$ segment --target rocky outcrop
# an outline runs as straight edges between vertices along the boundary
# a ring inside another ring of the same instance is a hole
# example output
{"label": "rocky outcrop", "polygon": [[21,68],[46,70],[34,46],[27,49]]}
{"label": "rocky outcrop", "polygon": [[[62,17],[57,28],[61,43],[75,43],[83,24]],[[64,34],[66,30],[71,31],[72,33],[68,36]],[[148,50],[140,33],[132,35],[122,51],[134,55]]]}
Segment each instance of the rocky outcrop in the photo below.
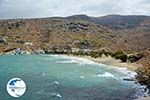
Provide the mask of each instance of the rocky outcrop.
{"label": "rocky outcrop", "polygon": [[0,44],[2,44],[6,43],[6,39],[0,36]]}
{"label": "rocky outcrop", "polygon": [[147,85],[150,89],[150,51],[149,51],[145,53],[143,58],[138,61],[138,63],[142,64],[144,66],[139,68],[138,68],[136,72],[137,72],[137,77],[136,77],[138,81],[142,84]]}

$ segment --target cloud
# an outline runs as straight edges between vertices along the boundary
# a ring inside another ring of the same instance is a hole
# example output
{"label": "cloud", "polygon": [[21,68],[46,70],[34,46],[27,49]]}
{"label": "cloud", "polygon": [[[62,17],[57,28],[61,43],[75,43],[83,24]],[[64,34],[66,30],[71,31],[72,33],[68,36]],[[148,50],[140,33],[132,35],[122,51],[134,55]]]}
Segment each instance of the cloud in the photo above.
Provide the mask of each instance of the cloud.
{"label": "cloud", "polygon": [[150,11],[149,13],[150,7],[150,1],[148,0],[106,0],[0,0],[0,18],[29,18],[42,17],[61,16],[67,16],[77,14],[86,14],[92,16],[98,16],[110,14],[114,14],[133,15],[150,15]]}

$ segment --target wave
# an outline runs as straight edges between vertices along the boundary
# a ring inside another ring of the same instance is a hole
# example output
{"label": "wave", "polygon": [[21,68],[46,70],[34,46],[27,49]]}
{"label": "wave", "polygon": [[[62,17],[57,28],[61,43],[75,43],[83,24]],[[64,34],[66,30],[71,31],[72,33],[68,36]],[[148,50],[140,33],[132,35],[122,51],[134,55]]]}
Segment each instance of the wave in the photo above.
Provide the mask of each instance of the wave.
{"label": "wave", "polygon": [[58,81],[54,81],[50,84],[53,85],[59,85],[61,83]]}
{"label": "wave", "polygon": [[51,96],[58,97],[58,98],[62,98],[62,95],[59,93],[51,93]]}
{"label": "wave", "polygon": [[52,54],[42,54],[39,56],[48,56],[55,57],[62,56],[66,56],[64,55]]}
{"label": "wave", "polygon": [[59,61],[57,62],[60,63],[78,63],[78,61],[72,59],[72,60]]}
{"label": "wave", "polygon": [[[149,95],[149,89],[146,87],[148,86],[142,85],[138,83],[137,85],[136,83],[136,87],[137,93],[136,91],[135,97],[137,97],[137,99],[135,100],[140,100],[140,98],[144,97],[148,97]],[[144,99],[147,100],[149,99]]]}
{"label": "wave", "polygon": [[[76,63],[80,65],[88,65],[86,64],[91,65],[97,65],[103,67],[105,67],[107,69],[114,69],[114,70],[119,72],[125,75],[126,76],[128,76],[125,78],[133,78],[138,74],[136,72],[128,70],[126,67],[122,68],[114,66],[107,65],[100,63],[95,62],[85,58],[71,56],[63,55],[51,55],[57,57],[64,59],[62,60],[64,61],[58,61],[58,63]],[[66,59],[65,61],[63,60]]]}
{"label": "wave", "polygon": [[45,76],[46,74],[47,73],[42,73],[42,76]]}
{"label": "wave", "polygon": [[114,75],[108,72],[103,72],[105,73],[101,74],[94,75],[94,77],[114,77]]}
{"label": "wave", "polygon": [[59,84],[61,84],[57,81],[52,82],[57,85]]}
{"label": "wave", "polygon": [[84,76],[80,76],[81,79],[85,79],[85,77]]}
{"label": "wave", "polygon": [[67,60],[65,61],[60,61],[57,63],[76,63],[80,65],[92,64],[96,64],[96,62],[83,58],[70,56],[62,55],[58,55],[62,58]]}
{"label": "wave", "polygon": [[124,67],[125,68],[114,67],[113,68],[119,72],[123,73],[125,75],[130,78],[136,78],[134,77],[138,74],[136,72],[128,70],[128,69]]}

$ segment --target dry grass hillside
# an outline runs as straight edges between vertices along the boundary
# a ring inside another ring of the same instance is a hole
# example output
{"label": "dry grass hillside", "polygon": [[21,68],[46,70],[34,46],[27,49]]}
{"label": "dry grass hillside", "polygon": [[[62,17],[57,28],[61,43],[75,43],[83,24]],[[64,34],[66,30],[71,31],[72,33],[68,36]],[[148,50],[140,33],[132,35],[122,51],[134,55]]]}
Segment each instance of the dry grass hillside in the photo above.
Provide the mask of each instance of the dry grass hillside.
{"label": "dry grass hillside", "polygon": [[[103,26],[87,22],[83,21],[73,21],[57,19],[32,19],[30,20],[1,20],[0,23],[0,34],[1,38],[6,40],[4,44],[1,40],[1,42],[0,51],[4,51],[9,49],[18,48],[30,49],[32,50],[42,48],[40,49],[47,48],[45,49],[54,48],[67,49],[75,47],[77,48],[92,49],[99,49],[105,45],[107,41],[105,41],[106,36],[107,37],[111,37],[111,30]],[[34,45],[30,46],[27,46],[24,44],[28,42],[32,43]]]}

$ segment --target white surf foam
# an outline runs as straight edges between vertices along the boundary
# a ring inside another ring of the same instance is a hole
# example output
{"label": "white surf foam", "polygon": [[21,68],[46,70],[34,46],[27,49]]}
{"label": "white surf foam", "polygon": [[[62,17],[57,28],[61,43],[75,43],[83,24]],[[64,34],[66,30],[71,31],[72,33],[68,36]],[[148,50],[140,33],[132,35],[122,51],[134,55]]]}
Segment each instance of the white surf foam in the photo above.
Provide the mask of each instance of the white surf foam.
{"label": "white surf foam", "polygon": [[84,76],[80,76],[81,79],[85,79],[85,77]]}
{"label": "white surf foam", "polygon": [[61,84],[57,81],[54,81],[54,84],[58,84],[56,85]]}
{"label": "white surf foam", "polygon": [[136,72],[128,70],[129,69],[125,68],[114,67],[116,70],[126,75],[128,77],[133,78],[138,74]]}
{"label": "white surf foam", "polygon": [[101,74],[94,75],[94,77],[114,77],[114,75],[108,72],[103,72],[105,73]]}
{"label": "white surf foam", "polygon": [[60,94],[55,95],[60,98],[62,98],[62,95]]}
{"label": "white surf foam", "polygon": [[76,57],[63,55],[59,55],[63,58],[67,60],[65,61],[59,61],[59,63],[77,63],[81,65],[90,64],[97,64],[95,62],[84,58]]}
{"label": "white surf foam", "polygon": [[42,73],[42,76],[45,76],[46,74],[47,73]]}
{"label": "white surf foam", "polygon": [[55,96],[59,98],[62,98],[62,95],[59,93],[51,93],[52,96]]}
{"label": "white surf foam", "polygon": [[57,63],[79,63],[75,60],[71,59],[71,60],[60,61]]}
{"label": "white surf foam", "polygon": [[137,84],[138,88],[137,93],[134,95],[138,98],[145,97],[149,96],[149,88],[148,90],[146,86],[142,86],[139,84]]}
{"label": "white surf foam", "polygon": [[126,78],[134,78],[135,76],[136,74],[137,76],[136,72],[128,70],[128,69],[124,67],[125,68],[122,68],[114,66],[107,65],[95,62],[85,58],[71,56],[63,55],[55,55],[53,56],[58,56],[62,58],[66,59],[66,61],[60,61],[57,63],[76,63],[80,65],[84,65],[88,64],[93,65],[97,65],[103,67],[114,69],[119,72],[125,75],[126,76],[128,77]]}

